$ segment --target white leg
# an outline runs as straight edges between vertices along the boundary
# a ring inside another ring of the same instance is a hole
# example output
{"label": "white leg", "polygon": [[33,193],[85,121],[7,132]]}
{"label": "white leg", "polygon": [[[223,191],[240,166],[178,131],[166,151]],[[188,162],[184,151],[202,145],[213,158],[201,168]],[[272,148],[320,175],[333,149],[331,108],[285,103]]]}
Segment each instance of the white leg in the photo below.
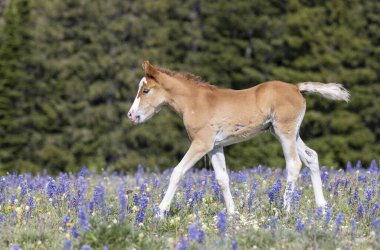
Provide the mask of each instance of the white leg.
{"label": "white leg", "polygon": [[211,162],[215,172],[215,176],[218,183],[219,184],[223,194],[227,209],[228,214],[233,214],[235,211],[235,207],[230,190],[229,183],[229,178],[226,167],[225,158],[223,150],[223,147],[218,147],[213,150],[208,154],[211,160]]}
{"label": "white leg", "polygon": [[294,190],[296,182],[298,178],[302,164],[298,154],[296,146],[295,137],[291,136],[283,136],[277,133],[280,139],[284,154],[286,162],[287,176],[287,184],[284,195],[284,206],[287,212],[290,212],[291,208],[291,200],[292,194]]}
{"label": "white leg", "polygon": [[305,145],[300,136],[297,140],[297,149],[300,157],[302,161],[311,171],[311,176],[314,193],[317,206],[320,207],[325,207],[327,203],[324,197],[322,187],[322,183],[319,170],[318,156],[316,152]]}
{"label": "white leg", "polygon": [[160,217],[163,218],[164,211],[168,211],[176,190],[178,186],[180,180],[187,171],[200,159],[208,152],[213,148],[207,144],[197,141],[193,141],[189,149],[183,158],[180,162],[174,169],[170,178],[169,186],[162,201],[159,206],[160,210]]}

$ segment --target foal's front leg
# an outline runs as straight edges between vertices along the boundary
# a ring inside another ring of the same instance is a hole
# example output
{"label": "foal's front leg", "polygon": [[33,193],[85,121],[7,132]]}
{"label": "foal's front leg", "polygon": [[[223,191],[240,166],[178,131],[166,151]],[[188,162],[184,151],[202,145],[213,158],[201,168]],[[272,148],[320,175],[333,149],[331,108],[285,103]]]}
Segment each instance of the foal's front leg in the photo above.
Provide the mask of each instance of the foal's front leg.
{"label": "foal's front leg", "polygon": [[162,201],[159,206],[160,212],[160,217],[163,217],[165,211],[168,211],[176,190],[178,186],[180,180],[187,171],[199,160],[208,152],[212,149],[212,145],[205,143],[201,141],[193,141],[189,149],[183,158],[178,165],[174,168],[172,173],[167,191]]}
{"label": "foal's front leg", "polygon": [[226,203],[227,211],[229,214],[233,214],[235,212],[235,208],[234,204],[230,190],[229,183],[229,178],[226,167],[225,158],[223,150],[223,147],[217,147],[219,148],[215,148],[208,154],[211,160],[211,162],[215,172],[215,176],[218,183],[222,191],[225,202]]}

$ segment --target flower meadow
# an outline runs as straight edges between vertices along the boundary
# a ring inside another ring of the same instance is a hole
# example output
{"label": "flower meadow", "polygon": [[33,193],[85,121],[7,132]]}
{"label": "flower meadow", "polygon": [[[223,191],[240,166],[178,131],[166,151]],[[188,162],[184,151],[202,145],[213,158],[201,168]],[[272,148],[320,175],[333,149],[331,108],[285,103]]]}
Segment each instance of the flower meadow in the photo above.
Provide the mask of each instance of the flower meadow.
{"label": "flower meadow", "polygon": [[380,168],[375,160],[368,166],[362,166],[360,161],[353,166],[350,162],[344,170],[337,170],[322,166],[321,173],[325,195],[329,203],[324,209],[315,207],[314,197],[308,168],[303,168],[295,190],[292,195],[291,212],[286,212],[283,208],[283,194],[286,190],[286,170],[279,168],[270,168],[266,166],[247,168],[237,172],[229,172],[231,189],[237,211],[235,215],[228,215],[225,210],[224,201],[213,171],[205,169],[194,169],[185,175],[173,201],[170,211],[165,212],[165,219],[157,218],[158,206],[167,188],[172,168],[162,172],[139,166],[137,171],[133,174],[105,171],[100,173],[92,172],[84,168],[78,173],[62,173],[55,177],[42,173],[36,175],[26,174],[9,174],[0,177],[0,249],[181,249],[365,249],[380,249],[380,243]]}

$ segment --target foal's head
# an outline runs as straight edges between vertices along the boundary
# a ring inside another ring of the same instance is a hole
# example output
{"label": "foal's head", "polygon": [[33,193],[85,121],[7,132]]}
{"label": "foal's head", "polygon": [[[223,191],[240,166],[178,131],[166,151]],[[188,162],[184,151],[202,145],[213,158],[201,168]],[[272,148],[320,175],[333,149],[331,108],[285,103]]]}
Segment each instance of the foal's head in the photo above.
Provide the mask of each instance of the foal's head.
{"label": "foal's head", "polygon": [[159,111],[161,106],[166,103],[166,92],[162,85],[158,81],[158,79],[160,72],[146,60],[142,65],[145,71],[145,76],[140,80],[138,92],[133,104],[128,113],[129,119],[136,123],[141,123],[146,121]]}

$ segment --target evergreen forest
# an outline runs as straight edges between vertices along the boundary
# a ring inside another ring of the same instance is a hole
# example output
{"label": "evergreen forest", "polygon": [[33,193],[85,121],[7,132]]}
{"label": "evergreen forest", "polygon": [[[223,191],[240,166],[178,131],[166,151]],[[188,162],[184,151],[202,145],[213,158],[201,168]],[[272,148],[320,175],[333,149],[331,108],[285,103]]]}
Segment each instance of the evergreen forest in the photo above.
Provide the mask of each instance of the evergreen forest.
{"label": "evergreen forest", "polygon": [[[145,124],[134,126],[126,116],[138,89],[138,84],[144,73],[141,65],[144,60],[173,70],[190,72],[217,86],[238,89],[247,88],[268,80],[280,80],[292,83],[309,81],[342,83],[351,93],[350,103],[328,101],[316,95],[306,96],[308,107],[300,133],[306,143],[318,152],[320,164],[343,169],[350,160],[354,165],[359,159],[365,166],[380,155],[380,0],[338,0],[332,1],[310,0],[219,0],[215,1],[183,0],[0,0],[0,173],[13,172],[36,172],[44,169],[51,173],[80,170],[85,165],[89,170],[134,171],[139,164],[152,168],[165,169],[176,165],[190,144],[181,119],[170,108],[165,108]],[[226,148],[227,165],[235,170],[260,164],[271,166],[284,166],[282,149],[277,139],[268,132],[255,138]],[[198,167],[209,167],[208,158],[198,162]]]}

